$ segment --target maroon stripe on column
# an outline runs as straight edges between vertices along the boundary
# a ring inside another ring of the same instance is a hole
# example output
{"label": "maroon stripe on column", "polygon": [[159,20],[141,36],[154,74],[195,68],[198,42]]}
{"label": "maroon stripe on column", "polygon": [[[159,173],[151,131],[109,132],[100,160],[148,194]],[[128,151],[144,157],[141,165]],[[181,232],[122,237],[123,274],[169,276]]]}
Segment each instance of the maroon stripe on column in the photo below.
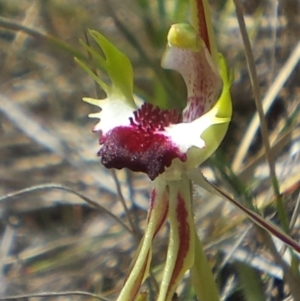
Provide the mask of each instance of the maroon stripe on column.
{"label": "maroon stripe on column", "polygon": [[204,7],[202,0],[196,0],[197,4],[197,13],[199,24],[198,23],[199,28],[198,28],[200,36],[203,40],[205,43],[210,53],[211,48],[210,50],[209,38],[206,21],[206,19]]}

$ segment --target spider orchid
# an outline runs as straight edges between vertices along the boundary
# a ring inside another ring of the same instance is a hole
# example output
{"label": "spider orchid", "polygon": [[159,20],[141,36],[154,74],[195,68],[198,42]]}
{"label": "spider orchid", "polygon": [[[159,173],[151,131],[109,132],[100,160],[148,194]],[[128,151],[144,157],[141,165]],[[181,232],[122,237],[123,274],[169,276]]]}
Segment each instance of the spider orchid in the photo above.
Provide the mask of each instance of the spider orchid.
{"label": "spider orchid", "polygon": [[181,114],[174,110],[163,110],[145,102],[140,108],[135,104],[133,94],[133,74],[131,64],[127,57],[96,31],[90,31],[91,35],[103,51],[104,57],[88,45],[84,45],[94,59],[95,64],[107,73],[111,81],[110,85],[104,82],[81,61],[76,60],[93,78],[107,94],[107,98],[102,100],[84,97],[84,101],[102,108],[100,112],[88,116],[95,118],[100,118],[100,122],[94,127],[94,131],[100,133],[99,143],[101,147],[98,153],[104,166],[108,168],[123,168],[146,173],[153,182],[145,233],[138,247],[123,287],[117,300],[128,301],[137,299],[140,287],[148,275],[152,255],[151,248],[154,237],[167,219],[170,225],[169,242],[165,265],[162,275],[157,301],[170,301],[179,283],[187,271],[190,270],[194,290],[200,300],[218,300],[218,295],[211,272],[196,232],[193,216],[191,173],[217,149],[227,130],[232,114],[230,91],[232,79],[227,70],[224,58],[217,53],[210,18],[208,3],[204,0],[191,0],[191,24],[176,24],[171,27],[168,36],[168,43],[162,62],[164,68],[175,70],[181,74],[187,87],[187,105]]}

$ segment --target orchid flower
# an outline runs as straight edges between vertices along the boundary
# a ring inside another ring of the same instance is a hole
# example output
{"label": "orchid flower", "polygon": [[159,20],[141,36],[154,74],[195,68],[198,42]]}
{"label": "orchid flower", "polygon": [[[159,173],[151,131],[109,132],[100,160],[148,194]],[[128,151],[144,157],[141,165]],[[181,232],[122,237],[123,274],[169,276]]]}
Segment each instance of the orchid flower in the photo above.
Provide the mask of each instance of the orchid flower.
{"label": "orchid flower", "polygon": [[151,248],[154,237],[166,220],[170,225],[169,242],[165,265],[157,298],[158,301],[170,301],[176,289],[186,272],[190,270],[194,289],[199,300],[218,300],[218,295],[211,272],[196,231],[193,215],[192,192],[192,183],[190,177],[194,170],[216,150],[226,133],[232,112],[230,93],[232,77],[228,72],[223,56],[217,53],[210,18],[208,3],[204,0],[191,0],[192,24],[174,24],[168,34],[168,43],[162,62],[162,67],[174,70],[181,74],[187,87],[187,103],[185,109],[180,113],[175,110],[164,110],[147,103],[139,107],[135,103],[133,95],[133,74],[130,62],[126,56],[118,50],[98,32],[90,30],[90,34],[103,51],[104,57],[89,45],[84,45],[93,58],[96,65],[107,73],[111,81],[110,85],[103,81],[81,61],[76,60],[93,78],[107,94],[107,98],[101,100],[84,97],[84,101],[99,107],[101,111],[88,116],[101,119],[93,130],[101,135],[99,141],[101,147],[98,153],[104,166],[108,168],[127,168],[133,171],[146,173],[153,182],[145,233],[138,247],[123,287],[117,300],[128,301],[136,299],[141,285],[148,275],[152,255]]}

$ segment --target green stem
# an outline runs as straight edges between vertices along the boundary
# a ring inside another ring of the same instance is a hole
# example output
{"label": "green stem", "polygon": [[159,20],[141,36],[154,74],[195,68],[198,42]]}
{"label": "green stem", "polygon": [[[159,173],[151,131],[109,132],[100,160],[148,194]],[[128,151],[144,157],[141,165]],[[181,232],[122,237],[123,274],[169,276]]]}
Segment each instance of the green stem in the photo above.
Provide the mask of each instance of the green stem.
{"label": "green stem", "polygon": [[17,23],[13,20],[7,18],[1,17],[0,18],[0,27],[10,29],[16,31],[22,31],[33,37],[51,44],[59,49],[68,53],[75,57],[76,57],[86,62],[89,62],[88,57],[84,55],[79,51],[74,48],[70,45],[49,34],[40,32],[32,28],[27,27]]}

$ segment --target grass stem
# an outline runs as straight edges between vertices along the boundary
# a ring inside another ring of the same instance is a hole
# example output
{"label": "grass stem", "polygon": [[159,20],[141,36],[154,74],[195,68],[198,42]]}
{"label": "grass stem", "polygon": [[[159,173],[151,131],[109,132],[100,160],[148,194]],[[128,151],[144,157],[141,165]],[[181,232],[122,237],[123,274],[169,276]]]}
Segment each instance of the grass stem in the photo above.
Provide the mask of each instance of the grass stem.
{"label": "grass stem", "polygon": [[235,3],[237,17],[244,45],[246,60],[247,60],[248,70],[252,87],[257,111],[259,116],[260,122],[260,127],[265,154],[266,158],[269,168],[270,176],[270,180],[276,200],[277,210],[279,217],[281,225],[286,233],[289,231],[287,218],[283,203],[282,197],[280,193],[279,185],[276,174],[275,167],[274,159],[272,155],[270,146],[268,129],[261,100],[260,90],[254,60],[253,54],[249,38],[247,31],[243,14],[243,10],[242,5],[240,0],[234,0],[234,5]]}

